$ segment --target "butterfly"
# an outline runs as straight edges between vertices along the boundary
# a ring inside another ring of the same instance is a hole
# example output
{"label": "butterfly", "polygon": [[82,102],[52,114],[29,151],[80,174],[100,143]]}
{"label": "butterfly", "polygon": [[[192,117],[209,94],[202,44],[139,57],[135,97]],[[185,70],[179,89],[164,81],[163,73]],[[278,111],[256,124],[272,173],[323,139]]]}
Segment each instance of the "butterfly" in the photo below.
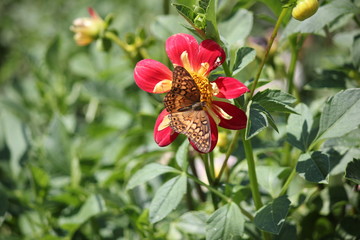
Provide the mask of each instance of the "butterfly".
{"label": "butterfly", "polygon": [[166,109],[169,113],[170,127],[177,133],[185,134],[196,147],[200,151],[206,153],[210,151],[211,143],[211,134],[210,121],[208,115],[204,109],[206,102],[200,100],[201,93],[196,83],[188,71],[184,68],[180,66],[176,66],[173,72],[173,78],[171,90],[167,94],[164,99],[164,104]]}

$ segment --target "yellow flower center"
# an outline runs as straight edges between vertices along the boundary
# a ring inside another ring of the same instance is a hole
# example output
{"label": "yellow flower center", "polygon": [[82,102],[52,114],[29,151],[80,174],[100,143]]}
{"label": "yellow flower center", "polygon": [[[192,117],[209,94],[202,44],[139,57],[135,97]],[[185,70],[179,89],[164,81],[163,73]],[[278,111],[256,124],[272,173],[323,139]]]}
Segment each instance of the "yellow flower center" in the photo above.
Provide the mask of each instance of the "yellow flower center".
{"label": "yellow flower center", "polygon": [[190,72],[190,73],[198,87],[201,94],[200,95],[200,101],[202,102],[211,103],[213,94],[213,91],[212,86],[209,81],[206,77],[195,72]]}

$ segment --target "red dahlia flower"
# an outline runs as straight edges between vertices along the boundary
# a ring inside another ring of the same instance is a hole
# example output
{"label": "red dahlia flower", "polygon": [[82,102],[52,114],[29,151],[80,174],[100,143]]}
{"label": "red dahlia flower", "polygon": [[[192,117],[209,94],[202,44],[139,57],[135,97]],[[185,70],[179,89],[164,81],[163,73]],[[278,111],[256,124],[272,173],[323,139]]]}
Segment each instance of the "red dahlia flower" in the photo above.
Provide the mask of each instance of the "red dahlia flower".
{"label": "red dahlia flower", "polygon": [[[211,152],[216,145],[218,137],[217,125],[229,129],[238,130],[246,127],[247,117],[243,111],[230,103],[222,101],[214,100],[213,97],[229,99],[236,98],[249,91],[247,87],[236,79],[228,77],[219,77],[214,81],[210,82],[208,78],[210,72],[219,66],[224,62],[226,56],[224,50],[215,42],[211,40],[204,40],[199,45],[197,41],[193,36],[186,34],[177,34],[168,38],[166,42],[166,51],[170,59],[174,66],[180,66],[186,69],[193,79],[197,86],[200,92],[200,100],[203,104],[203,109],[206,113],[210,123],[211,141],[211,146],[206,152]],[[138,62],[134,70],[134,78],[137,85],[145,91],[153,93],[161,93],[170,92],[172,85],[172,71],[160,62],[150,59],[145,59]],[[170,125],[170,114],[165,108],[159,115],[156,121],[154,131],[154,136],[156,143],[160,146],[168,146],[179,134],[172,129]],[[194,148],[198,151],[201,152],[195,144],[189,139]]]}

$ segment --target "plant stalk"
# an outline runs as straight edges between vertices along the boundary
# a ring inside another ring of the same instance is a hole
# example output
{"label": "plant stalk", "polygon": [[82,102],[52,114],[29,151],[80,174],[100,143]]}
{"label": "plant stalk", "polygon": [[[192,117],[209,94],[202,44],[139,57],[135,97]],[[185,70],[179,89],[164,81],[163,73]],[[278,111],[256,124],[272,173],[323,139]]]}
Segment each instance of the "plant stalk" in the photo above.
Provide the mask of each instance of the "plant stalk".
{"label": "plant stalk", "polygon": [[255,92],[258,81],[260,77],[261,73],[269,54],[271,48],[275,38],[276,38],[279,28],[283,20],[290,8],[288,7],[284,7],[281,12],[279,17],[277,21],[271,36],[267,47],[266,50],[264,57],[261,62],[260,66],[255,78],[250,92],[248,101],[250,101]]}

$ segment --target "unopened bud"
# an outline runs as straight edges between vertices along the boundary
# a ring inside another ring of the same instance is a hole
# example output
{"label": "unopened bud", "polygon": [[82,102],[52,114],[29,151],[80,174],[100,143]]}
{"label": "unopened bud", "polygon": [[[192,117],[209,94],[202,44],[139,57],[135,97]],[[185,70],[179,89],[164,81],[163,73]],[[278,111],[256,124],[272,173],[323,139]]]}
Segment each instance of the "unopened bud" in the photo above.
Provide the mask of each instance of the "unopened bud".
{"label": "unopened bud", "polygon": [[292,16],[296,19],[300,21],[302,21],[310,17],[316,13],[319,7],[318,0],[298,0],[295,7],[293,8],[292,12]]}
{"label": "unopened bud", "polygon": [[91,8],[88,9],[88,10],[91,17],[89,18],[78,18],[73,21],[73,25],[70,28],[71,31],[75,32],[75,34],[74,38],[76,43],[81,46],[84,46],[89,44],[96,39],[103,30],[104,30],[106,25],[103,19],[97,15],[97,13]]}

